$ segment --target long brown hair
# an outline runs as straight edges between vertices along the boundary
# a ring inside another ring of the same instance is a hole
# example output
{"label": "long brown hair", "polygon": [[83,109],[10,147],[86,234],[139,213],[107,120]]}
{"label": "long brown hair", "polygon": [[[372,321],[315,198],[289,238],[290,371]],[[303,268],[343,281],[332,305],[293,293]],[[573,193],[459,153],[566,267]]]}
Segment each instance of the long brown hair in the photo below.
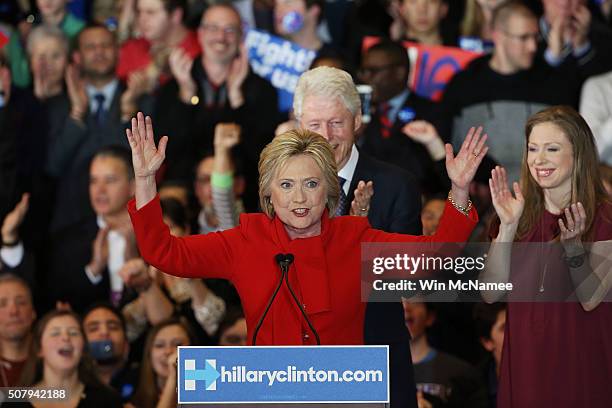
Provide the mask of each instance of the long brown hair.
{"label": "long brown hair", "polygon": [[72,317],[78,324],[83,338],[84,348],[81,359],[77,368],[79,380],[86,386],[105,387],[101,381],[97,377],[93,360],[87,353],[86,347],[87,342],[82,325],[81,320],[77,314],[71,311],[65,310],[52,310],[43,316],[36,324],[33,331],[33,337],[30,346],[30,352],[23,369],[21,376],[20,385],[25,386],[31,386],[43,380],[44,364],[43,360],[39,355],[41,348],[42,336],[49,322],[55,318],[67,316]]}
{"label": "long brown hair", "polygon": [[570,203],[582,202],[586,213],[586,230],[584,236],[592,238],[594,220],[598,205],[609,200],[603,185],[599,168],[599,159],[593,135],[587,123],[573,108],[566,106],[552,106],[531,116],[526,123],[524,151],[521,169],[521,187],[525,200],[525,207],[516,234],[516,239],[525,238],[541,219],[544,209],[544,195],[542,189],[530,173],[527,158],[529,138],[535,126],[545,123],[552,123],[561,130],[572,146],[573,152],[573,167],[571,175],[571,194]]}
{"label": "long brown hair", "polygon": [[144,408],[155,407],[159,399],[160,391],[156,379],[157,377],[154,371],[151,359],[151,352],[153,348],[153,344],[156,337],[161,330],[167,327],[176,325],[181,327],[190,339],[190,345],[195,345],[195,337],[191,328],[187,322],[181,318],[170,318],[159,323],[151,328],[147,336],[143,352],[143,356],[140,368],[140,373],[137,387],[131,401],[139,408]]}

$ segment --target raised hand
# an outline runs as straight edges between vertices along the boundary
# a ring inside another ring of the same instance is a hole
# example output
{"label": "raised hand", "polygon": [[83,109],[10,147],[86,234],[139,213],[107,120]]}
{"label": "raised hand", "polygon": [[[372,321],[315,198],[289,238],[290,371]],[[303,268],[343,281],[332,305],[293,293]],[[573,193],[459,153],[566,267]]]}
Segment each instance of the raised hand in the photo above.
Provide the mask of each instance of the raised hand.
{"label": "raised hand", "polygon": [[139,112],[136,118],[132,118],[131,123],[131,129],[125,129],[132,153],[132,159],[136,178],[145,178],[154,177],[156,172],[164,161],[166,148],[168,140],[167,136],[162,137],[157,147],[155,145],[153,127],[151,119],[148,115],[145,119],[144,113]]}
{"label": "raised hand", "polygon": [[1,230],[2,238],[2,242],[7,243],[14,243],[18,241],[18,230],[28,210],[29,204],[29,193],[24,193],[20,201],[11,212],[7,214],[3,221]]}
{"label": "raised hand", "polygon": [[458,189],[463,191],[467,191],[477,169],[489,149],[485,144],[487,138],[486,134],[481,137],[482,127],[474,128],[473,126],[468,132],[464,141],[457,155],[453,155],[452,145],[448,144],[445,145],[446,153],[446,169],[454,189]]}
{"label": "raised hand", "polygon": [[412,140],[426,147],[433,160],[437,161],[443,159],[445,156],[445,147],[435,127],[430,122],[423,120],[416,120],[408,123],[402,128],[402,132]]}
{"label": "raised hand", "polygon": [[374,192],[373,187],[373,181],[368,181],[370,182],[359,181],[354,193],[354,199],[351,204],[350,215],[367,217],[369,211],[371,198]]}
{"label": "raised hand", "polygon": [[493,205],[502,225],[509,226],[517,226],[524,209],[525,201],[518,183],[516,181],[513,184],[514,195],[509,191],[506,171],[503,167],[497,166],[492,170],[489,182]]}
{"label": "raised hand", "polygon": [[214,139],[214,143],[215,151],[219,150],[219,149],[227,151],[239,143],[240,139],[241,131],[240,125],[233,123],[218,123],[215,128]]}
{"label": "raised hand", "polygon": [[567,253],[583,252],[581,238],[586,230],[586,222],[587,218],[585,210],[582,204],[579,202],[570,205],[569,207],[564,209],[565,218],[565,222],[561,219],[558,220],[560,231],[560,241]]}
{"label": "raised hand", "polygon": [[416,120],[408,122],[402,129],[402,132],[407,136],[416,142],[421,144],[426,145],[440,139],[438,134],[434,126],[430,122],[423,120]]}
{"label": "raised hand", "polygon": [[152,276],[149,273],[148,267],[141,258],[134,258],[125,262],[118,273],[126,285],[133,288],[139,293],[148,289],[153,282]]}

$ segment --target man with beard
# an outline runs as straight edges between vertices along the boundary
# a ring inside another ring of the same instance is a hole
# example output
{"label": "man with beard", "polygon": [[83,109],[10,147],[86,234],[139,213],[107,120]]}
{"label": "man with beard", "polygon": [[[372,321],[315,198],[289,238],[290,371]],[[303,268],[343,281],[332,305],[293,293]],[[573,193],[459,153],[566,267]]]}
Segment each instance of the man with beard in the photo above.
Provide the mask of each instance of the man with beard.
{"label": "man with beard", "polygon": [[33,301],[30,289],[25,281],[13,274],[2,274],[0,278],[0,387],[11,387],[17,385],[30,349],[30,329],[36,317],[33,305]]}
{"label": "man with beard", "polygon": [[90,353],[97,363],[98,376],[103,383],[110,386],[120,393],[123,402],[128,402],[132,395],[138,379],[138,370],[137,365],[128,363],[129,345],[126,333],[126,325],[123,315],[114,307],[106,303],[95,303],[83,314],[83,328],[89,347]]}
{"label": "man with beard", "polygon": [[54,115],[66,117],[61,127],[52,131],[47,160],[47,172],[58,180],[56,201],[50,229],[52,234],[92,214],[88,204],[88,166],[92,156],[100,148],[111,145],[127,145],[124,135],[125,122],[136,112],[147,87],[146,79],[142,76],[132,76],[124,89],[115,75],[118,50],[114,34],[102,25],[92,25],[85,28],[77,37],[74,58],[76,65],[68,68],[66,78],[68,98],[62,98],[52,110]]}
{"label": "man with beard", "polygon": [[170,66],[175,79],[160,89],[155,110],[158,135],[168,134],[171,138],[166,155],[165,178],[170,179],[179,179],[191,181],[196,162],[208,151],[212,151],[216,125],[220,123],[232,123],[241,127],[241,141],[235,148],[236,157],[243,163],[247,189],[244,196],[247,209],[257,209],[257,165],[261,151],[274,135],[274,130],[279,121],[276,92],[270,84],[250,71],[246,51],[243,45],[242,21],[237,11],[229,4],[216,4],[208,8],[202,17],[201,24],[198,30],[198,39],[203,51],[200,57],[193,59],[181,49],[175,49],[170,56]]}

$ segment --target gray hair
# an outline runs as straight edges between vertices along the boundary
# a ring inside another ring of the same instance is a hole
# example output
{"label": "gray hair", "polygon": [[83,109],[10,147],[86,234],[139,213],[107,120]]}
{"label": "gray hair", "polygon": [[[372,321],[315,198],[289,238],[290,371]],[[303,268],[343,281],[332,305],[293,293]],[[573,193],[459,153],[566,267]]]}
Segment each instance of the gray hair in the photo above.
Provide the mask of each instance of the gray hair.
{"label": "gray hair", "polygon": [[43,39],[49,38],[53,38],[57,40],[60,44],[64,51],[67,56],[69,52],[69,40],[61,29],[55,26],[49,25],[42,25],[33,29],[29,35],[27,41],[26,47],[28,55],[31,56],[33,48],[37,42]]}
{"label": "gray hair", "polygon": [[302,74],[299,79],[294,93],[293,108],[295,116],[299,119],[302,115],[303,102],[307,95],[311,95],[322,96],[332,98],[339,98],[348,110],[355,116],[361,112],[361,101],[356,87],[350,74],[345,71],[332,67],[322,66],[307,71]]}

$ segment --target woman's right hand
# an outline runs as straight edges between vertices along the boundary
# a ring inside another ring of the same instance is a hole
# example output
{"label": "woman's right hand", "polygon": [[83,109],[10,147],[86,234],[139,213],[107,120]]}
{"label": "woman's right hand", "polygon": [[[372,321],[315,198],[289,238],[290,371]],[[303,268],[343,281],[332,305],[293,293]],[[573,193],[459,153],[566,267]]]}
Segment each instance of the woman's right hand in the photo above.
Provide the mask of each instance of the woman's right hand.
{"label": "woman's right hand", "polygon": [[136,118],[132,118],[131,123],[131,129],[126,129],[127,137],[131,148],[133,165],[136,179],[154,177],[157,170],[159,169],[165,158],[165,152],[168,140],[167,135],[161,138],[157,147],[155,145],[153,128],[151,119],[148,115],[145,119],[144,113],[139,112]]}
{"label": "woman's right hand", "polygon": [[493,205],[500,220],[502,226],[517,226],[524,209],[525,201],[518,183],[514,181],[513,185],[514,195],[509,191],[506,171],[502,166],[497,166],[492,170],[489,185],[491,193]]}

